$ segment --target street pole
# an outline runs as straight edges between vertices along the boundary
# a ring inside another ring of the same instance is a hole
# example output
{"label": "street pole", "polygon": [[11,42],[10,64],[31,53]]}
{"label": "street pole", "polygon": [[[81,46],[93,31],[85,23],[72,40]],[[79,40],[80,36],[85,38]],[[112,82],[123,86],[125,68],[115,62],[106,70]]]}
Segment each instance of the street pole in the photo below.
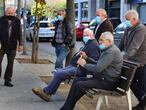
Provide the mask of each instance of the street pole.
{"label": "street pole", "polygon": [[27,55],[26,46],[26,24],[27,20],[26,13],[26,6],[27,0],[24,1],[24,5],[23,18],[23,53],[21,54],[26,55]]}

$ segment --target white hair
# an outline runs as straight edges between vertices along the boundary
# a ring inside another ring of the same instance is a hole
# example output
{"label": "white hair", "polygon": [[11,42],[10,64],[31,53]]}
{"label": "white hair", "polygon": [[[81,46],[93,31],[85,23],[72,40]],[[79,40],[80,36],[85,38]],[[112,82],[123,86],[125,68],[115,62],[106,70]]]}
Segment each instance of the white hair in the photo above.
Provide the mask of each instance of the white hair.
{"label": "white hair", "polygon": [[96,12],[98,12],[102,14],[106,19],[107,17],[107,13],[105,9],[101,8],[99,9],[97,9]]}
{"label": "white hair", "polygon": [[139,15],[137,11],[135,10],[129,10],[125,13],[125,18],[127,16],[131,16],[129,17],[134,18],[138,20],[139,19]]}
{"label": "white hair", "polygon": [[103,32],[101,35],[102,37],[109,40],[113,43],[114,41],[114,37],[112,33],[108,31],[107,32]]}

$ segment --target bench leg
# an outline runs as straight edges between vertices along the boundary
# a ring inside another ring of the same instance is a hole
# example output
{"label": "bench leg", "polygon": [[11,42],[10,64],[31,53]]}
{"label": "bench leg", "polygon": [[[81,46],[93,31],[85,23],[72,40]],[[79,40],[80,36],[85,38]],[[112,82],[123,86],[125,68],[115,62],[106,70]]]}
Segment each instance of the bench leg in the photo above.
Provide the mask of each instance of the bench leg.
{"label": "bench leg", "polygon": [[108,96],[103,96],[105,97],[105,102],[107,107],[109,105],[108,100]]}
{"label": "bench leg", "polygon": [[103,102],[103,98],[104,96],[103,95],[99,95],[98,102],[97,100],[96,110],[100,110],[101,103]]}
{"label": "bench leg", "polygon": [[127,97],[128,109],[131,110],[132,110],[131,97],[130,88],[127,92],[126,99]]}

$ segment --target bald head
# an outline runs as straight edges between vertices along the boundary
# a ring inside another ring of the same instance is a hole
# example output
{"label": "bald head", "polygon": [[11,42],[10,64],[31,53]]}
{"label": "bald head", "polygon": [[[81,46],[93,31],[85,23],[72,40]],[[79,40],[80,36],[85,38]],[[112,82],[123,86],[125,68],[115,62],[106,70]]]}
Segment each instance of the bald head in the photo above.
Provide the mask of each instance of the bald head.
{"label": "bald head", "polygon": [[86,28],[85,30],[84,28],[83,35],[83,36],[87,36],[91,38],[89,39],[94,39],[95,38],[92,30],[88,28]]}
{"label": "bald head", "polygon": [[7,6],[6,12],[6,16],[14,16],[16,11],[14,7],[12,6],[8,7]]}

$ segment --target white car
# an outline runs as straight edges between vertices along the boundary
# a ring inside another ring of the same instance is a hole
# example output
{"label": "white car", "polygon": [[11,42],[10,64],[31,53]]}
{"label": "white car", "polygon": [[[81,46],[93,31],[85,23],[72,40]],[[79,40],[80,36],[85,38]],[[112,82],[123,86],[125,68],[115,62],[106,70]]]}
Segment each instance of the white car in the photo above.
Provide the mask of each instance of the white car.
{"label": "white car", "polygon": [[[49,40],[53,38],[55,33],[54,27],[47,21],[40,21],[39,31],[38,35],[40,41],[42,39],[45,40]],[[26,29],[26,39],[30,41],[34,40],[33,39],[33,35],[34,33],[33,29],[34,31],[34,23],[29,24],[31,25]]]}

